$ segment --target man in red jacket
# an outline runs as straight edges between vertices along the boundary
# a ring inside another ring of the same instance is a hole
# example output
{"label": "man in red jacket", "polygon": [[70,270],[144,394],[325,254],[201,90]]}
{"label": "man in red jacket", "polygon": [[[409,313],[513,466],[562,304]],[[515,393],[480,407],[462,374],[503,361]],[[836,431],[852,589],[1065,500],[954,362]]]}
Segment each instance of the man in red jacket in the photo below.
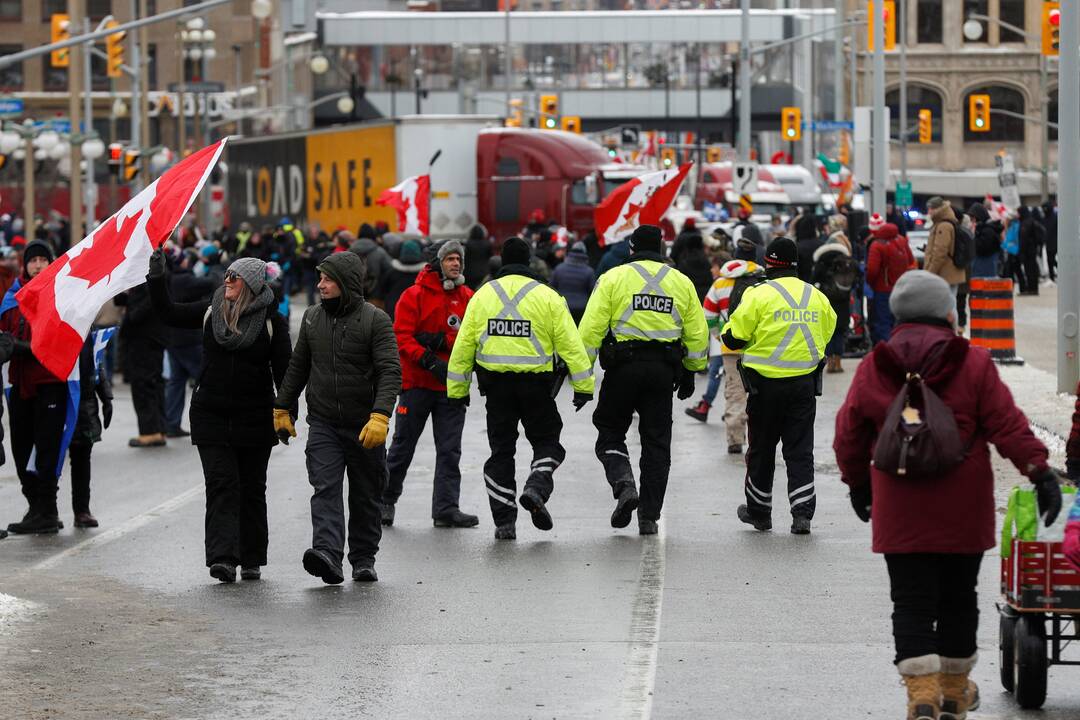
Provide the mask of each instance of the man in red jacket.
{"label": "man in red jacket", "polygon": [[870,328],[872,340],[875,344],[889,339],[894,323],[894,319],[890,309],[889,297],[893,288],[902,275],[916,265],[906,237],[900,234],[896,225],[891,223],[883,223],[871,232],[873,239],[868,249],[866,272],[867,281],[873,291],[870,308]]}
{"label": "man in red jacket", "polygon": [[466,408],[449,404],[446,393],[448,359],[473,291],[464,284],[463,269],[464,249],[458,240],[449,240],[439,246],[436,260],[423,268],[412,286],[402,294],[395,308],[394,325],[401,362],[403,381],[397,408],[393,439],[387,455],[388,485],[383,495],[382,524],[392,526],[395,516],[395,505],[402,492],[404,479],[429,415],[433,417],[433,431],[436,448],[436,458],[432,506],[432,516],[435,527],[472,527],[478,524],[478,517],[459,510],[461,441]]}
{"label": "man in red jacket", "polygon": [[[983,553],[995,545],[995,497],[989,443],[1035,484],[1040,514],[1049,527],[1062,507],[1057,474],[1047,466],[1048,453],[999,376],[988,352],[955,335],[956,297],[940,276],[918,270],[905,273],[892,290],[890,301],[898,324],[887,343],[879,344],[859,366],[846,399],[837,416],[834,448],[843,481],[850,486],[851,501],[857,516],[865,522],[872,520],[873,552],[884,554],[890,579],[897,667],[908,689],[908,718],[951,718],[962,718],[978,704],[978,689],[968,677],[975,664],[978,609],[976,586]],[[917,372],[953,413],[966,453],[961,463],[939,477],[915,480],[888,473],[870,463],[891,404],[910,372]]]}

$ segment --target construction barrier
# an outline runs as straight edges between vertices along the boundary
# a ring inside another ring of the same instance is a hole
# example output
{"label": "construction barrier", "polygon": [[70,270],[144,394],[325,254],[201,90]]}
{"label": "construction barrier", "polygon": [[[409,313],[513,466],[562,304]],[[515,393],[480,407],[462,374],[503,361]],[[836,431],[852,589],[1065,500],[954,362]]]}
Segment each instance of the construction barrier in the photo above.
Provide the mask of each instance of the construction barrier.
{"label": "construction barrier", "polygon": [[971,344],[988,349],[995,361],[1004,364],[1023,364],[1024,360],[1016,355],[1013,281],[1009,279],[987,278],[972,278],[969,284],[970,292],[969,296]]}

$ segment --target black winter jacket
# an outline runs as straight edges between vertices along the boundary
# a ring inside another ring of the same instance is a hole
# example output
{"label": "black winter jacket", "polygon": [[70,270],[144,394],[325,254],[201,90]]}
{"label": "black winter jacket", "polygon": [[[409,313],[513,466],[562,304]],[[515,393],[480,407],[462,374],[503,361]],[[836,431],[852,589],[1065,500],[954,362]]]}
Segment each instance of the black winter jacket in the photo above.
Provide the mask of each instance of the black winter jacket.
{"label": "black winter jacket", "polygon": [[329,257],[317,268],[341,286],[342,294],[336,312],[330,313],[322,303],[306,309],[289,366],[275,403],[275,408],[292,408],[305,386],[308,416],[337,427],[358,431],[367,423],[372,411],[391,417],[401,385],[401,366],[392,324],[386,313],[365,302],[363,295],[363,261],[354,253],[338,253]]}
{"label": "black winter jacket", "polygon": [[93,331],[91,333],[80,352],[78,361],[80,369],[80,397],[76,423],[71,441],[72,445],[89,445],[101,440],[103,426],[99,410],[99,400],[112,402],[113,396],[112,385],[105,373],[97,373],[95,364]]}
{"label": "black winter jacket", "polygon": [[191,402],[190,423],[193,445],[265,446],[277,444],[272,415],[275,387],[280,387],[289,364],[291,353],[288,323],[273,304],[264,311],[273,328],[272,338],[265,326],[253,345],[236,351],[225,350],[215,339],[211,321],[205,316],[211,303],[210,299],[188,303],[173,302],[169,295],[165,276],[147,279],[155,309],[169,326],[184,328],[202,328],[203,350],[202,364]]}

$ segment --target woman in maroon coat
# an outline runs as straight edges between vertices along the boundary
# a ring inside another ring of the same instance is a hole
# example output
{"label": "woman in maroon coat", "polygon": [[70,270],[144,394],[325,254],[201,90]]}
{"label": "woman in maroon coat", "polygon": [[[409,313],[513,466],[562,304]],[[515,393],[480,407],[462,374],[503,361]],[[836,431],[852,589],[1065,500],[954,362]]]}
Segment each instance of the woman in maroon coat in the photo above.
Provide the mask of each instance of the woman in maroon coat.
{"label": "woman in maroon coat", "polygon": [[[897,281],[889,302],[898,323],[889,341],[881,344],[860,364],[846,399],[837,416],[834,448],[843,481],[850,486],[852,506],[865,523],[873,517],[873,551],[885,555],[891,583],[896,663],[908,689],[909,718],[963,718],[978,702],[978,690],[968,676],[976,661],[977,602],[976,587],[982,554],[995,544],[994,482],[988,447],[990,443],[1037,486],[1039,509],[1049,526],[1060,510],[1061,498],[1057,475],[1047,466],[1047,450],[1037,438],[1000,377],[988,353],[955,334],[955,298],[942,278],[924,271],[908,271]],[[871,457],[889,407],[909,372],[917,372],[953,412],[967,453],[961,464],[940,478],[917,481],[894,476],[871,466]]]}

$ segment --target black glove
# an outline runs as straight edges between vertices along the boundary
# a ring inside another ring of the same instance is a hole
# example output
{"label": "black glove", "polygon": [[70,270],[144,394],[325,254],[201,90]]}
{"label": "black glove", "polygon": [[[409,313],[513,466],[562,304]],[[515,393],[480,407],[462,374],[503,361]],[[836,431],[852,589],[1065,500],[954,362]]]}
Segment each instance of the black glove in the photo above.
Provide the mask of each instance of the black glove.
{"label": "black glove", "polygon": [[31,341],[26,340],[14,339],[13,354],[16,355],[32,355]]}
{"label": "black glove", "polygon": [[693,372],[683,367],[677,385],[677,396],[679,400],[684,400],[691,397],[695,391],[695,377]]}
{"label": "black glove", "polygon": [[1043,519],[1046,527],[1052,525],[1060,512],[1062,504],[1062,496],[1059,476],[1053,469],[1047,468],[1046,470],[1031,479],[1036,488],[1036,497],[1039,514]]}
{"label": "black glove", "polygon": [[866,482],[863,486],[852,487],[849,494],[851,503],[855,513],[859,519],[865,523],[870,521],[871,517],[872,495],[872,487],[870,482]]}
{"label": "black glove", "polygon": [[434,352],[429,350],[424,353],[419,362],[420,367],[432,373],[444,385],[447,381],[448,364],[444,361],[436,356]]}
{"label": "black glove", "polygon": [[159,278],[165,276],[167,269],[167,265],[164,250],[159,246],[151,255],[149,259],[148,273],[147,278]]}
{"label": "black glove", "polygon": [[436,352],[446,347],[446,338],[445,333],[439,332],[434,332],[430,333],[424,332],[414,333],[414,337],[420,345],[433,352]]}
{"label": "black glove", "polygon": [[113,414],[113,402],[111,397],[104,397],[100,399],[102,409],[103,429],[107,429],[110,426]]}
{"label": "black glove", "polygon": [[448,398],[448,402],[450,406],[455,407],[468,407],[470,403],[470,395],[465,396],[460,398]]}
{"label": "black glove", "polygon": [[590,393],[575,392],[573,396],[573,404],[576,412],[578,412],[588,403],[593,400],[593,395]]}

